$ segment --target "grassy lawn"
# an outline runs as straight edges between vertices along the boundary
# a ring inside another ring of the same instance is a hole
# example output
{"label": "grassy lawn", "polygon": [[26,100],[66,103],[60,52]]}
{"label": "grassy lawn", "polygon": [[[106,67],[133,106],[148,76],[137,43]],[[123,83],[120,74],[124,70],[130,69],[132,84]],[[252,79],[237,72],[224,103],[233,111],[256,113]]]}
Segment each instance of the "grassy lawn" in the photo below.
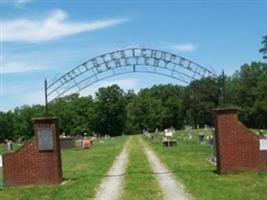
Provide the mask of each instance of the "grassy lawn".
{"label": "grassy lawn", "polygon": [[215,166],[208,161],[206,159],[212,155],[212,149],[207,145],[200,145],[197,141],[197,133],[201,131],[208,135],[211,131],[199,130],[193,130],[192,133],[193,138],[191,142],[185,140],[187,133],[184,131],[178,131],[176,135],[177,143],[177,147],[168,148],[160,145],[160,141],[161,135],[158,135],[155,140],[151,140],[145,139],[146,142],[152,147],[159,157],[168,167],[172,171],[176,178],[184,184],[189,192],[198,200],[260,200],[267,199],[267,173],[244,173],[229,175],[225,175],[221,176],[215,173],[214,174]]}
{"label": "grassy lawn", "polygon": [[149,164],[143,151],[143,149],[140,143],[140,136],[132,136],[132,139],[130,140],[128,148],[129,152],[129,159],[128,166],[126,169],[126,173],[124,182],[124,186],[121,200],[157,200],[162,199],[162,194],[158,184],[150,168]]}
{"label": "grassy lawn", "polygon": [[[7,152],[7,148],[5,144],[0,144],[0,154],[4,154],[2,153]],[[14,151],[20,147],[19,145],[13,143],[13,149],[14,147],[13,151]]]}
{"label": "grassy lawn", "polygon": [[263,133],[266,137],[267,135],[267,129],[249,129],[251,130],[258,135],[260,130],[263,130]]}
{"label": "grassy lawn", "polygon": [[0,154],[2,154],[5,150],[5,145],[4,144],[0,144]]}
{"label": "grassy lawn", "polygon": [[71,199],[75,200],[80,199],[89,199],[93,198],[98,185],[100,184],[101,180],[105,174],[111,166],[115,158],[120,152],[127,137],[117,137],[109,140],[105,140],[97,141],[91,149],[83,150],[74,149],[70,150],[66,150],[62,151],[63,175],[66,183],[58,186],[34,186],[6,188],[0,190],[0,199],[7,200],[42,200]]}

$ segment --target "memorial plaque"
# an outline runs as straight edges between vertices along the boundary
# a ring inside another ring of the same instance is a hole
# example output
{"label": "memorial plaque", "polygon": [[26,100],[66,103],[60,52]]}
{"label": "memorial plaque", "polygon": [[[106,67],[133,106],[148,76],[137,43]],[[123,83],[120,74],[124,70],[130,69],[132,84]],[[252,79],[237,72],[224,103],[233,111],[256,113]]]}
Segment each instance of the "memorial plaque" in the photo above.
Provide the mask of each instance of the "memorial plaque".
{"label": "memorial plaque", "polygon": [[48,128],[40,128],[40,130],[39,128],[37,132],[38,134],[38,150],[41,151],[53,150],[53,138],[52,129]]}
{"label": "memorial plaque", "polygon": [[262,151],[263,150],[267,150],[267,139],[260,139],[260,150]]}

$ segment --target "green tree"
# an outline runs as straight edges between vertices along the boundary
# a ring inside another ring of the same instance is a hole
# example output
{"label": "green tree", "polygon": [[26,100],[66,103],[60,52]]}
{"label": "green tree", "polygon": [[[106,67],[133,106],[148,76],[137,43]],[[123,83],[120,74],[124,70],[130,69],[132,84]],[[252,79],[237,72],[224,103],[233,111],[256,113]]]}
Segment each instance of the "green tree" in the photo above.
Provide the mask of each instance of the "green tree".
{"label": "green tree", "polygon": [[264,46],[259,50],[262,54],[263,52],[263,58],[265,58],[266,60],[267,56],[267,35],[263,36],[262,45]]}
{"label": "green tree", "polygon": [[25,104],[24,106],[18,107],[14,109],[14,118],[13,135],[13,139],[17,139],[20,138],[24,139],[28,139],[32,137],[34,132],[33,130],[33,126],[32,119],[36,117],[40,117],[44,115],[44,107],[40,105],[26,106]]}
{"label": "green tree", "polygon": [[124,93],[122,89],[117,85],[113,85],[105,88],[100,88],[96,94],[95,104],[96,108],[95,129],[96,132],[102,134],[100,135],[108,134],[112,136],[119,135],[121,135],[125,130],[126,115],[125,102]]}
{"label": "green tree", "polygon": [[9,138],[13,138],[14,128],[14,114],[10,111],[9,111],[5,113],[4,112],[0,112],[0,142],[4,142],[4,140]]}
{"label": "green tree", "polygon": [[161,128],[162,122],[162,117],[163,109],[161,103],[158,99],[152,97],[148,88],[144,90],[141,90],[137,97],[133,99],[133,100],[127,107],[127,131],[130,133],[139,133],[143,131],[141,130],[146,130],[153,131],[157,128]]}
{"label": "green tree", "polygon": [[221,87],[219,83],[218,85],[219,80],[217,79],[211,78],[207,77],[209,78],[205,78],[191,82],[189,86],[186,87],[184,97],[184,101],[185,111],[184,116],[186,116],[186,123],[188,123],[194,126],[195,127],[198,125],[203,127],[205,124],[209,125],[213,125],[213,109],[217,107],[218,107],[221,97],[220,87]]}
{"label": "green tree", "polygon": [[182,87],[172,85],[168,84],[169,85],[156,85],[149,89],[142,89],[129,105],[127,107],[127,131],[134,133],[142,131],[143,129],[153,131],[157,128],[161,130],[169,127],[180,128],[183,126],[183,91]]}
{"label": "green tree", "polygon": [[85,97],[80,97],[78,96],[80,95],[75,93],[58,99],[52,104],[50,106],[50,113],[55,116],[58,116],[60,120],[59,119],[59,124],[61,132],[63,132],[68,135],[82,135],[85,133],[91,133],[93,130],[94,125],[93,124],[94,119],[95,115],[95,108],[94,104],[93,99],[91,96]]}
{"label": "green tree", "polygon": [[250,64],[244,64],[239,71],[235,72],[233,76],[233,80],[235,87],[233,93],[234,93],[233,104],[238,106],[240,111],[240,118],[247,126],[252,127],[258,128],[263,127],[267,127],[265,110],[267,109],[266,93],[267,75],[267,63],[253,62]]}

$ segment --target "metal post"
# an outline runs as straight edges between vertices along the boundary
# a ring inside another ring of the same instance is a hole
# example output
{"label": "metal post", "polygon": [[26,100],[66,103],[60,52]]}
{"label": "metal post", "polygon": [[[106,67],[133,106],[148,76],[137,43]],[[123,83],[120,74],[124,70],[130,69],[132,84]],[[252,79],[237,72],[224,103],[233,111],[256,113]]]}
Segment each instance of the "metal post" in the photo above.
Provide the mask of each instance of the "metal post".
{"label": "metal post", "polygon": [[225,78],[224,69],[222,72],[222,101],[224,107],[225,105]]}
{"label": "metal post", "polygon": [[3,188],[3,165],[2,160],[2,156],[0,153],[0,188]]}
{"label": "metal post", "polygon": [[47,116],[48,112],[48,104],[47,91],[47,81],[46,78],[44,82],[45,92],[45,113]]}

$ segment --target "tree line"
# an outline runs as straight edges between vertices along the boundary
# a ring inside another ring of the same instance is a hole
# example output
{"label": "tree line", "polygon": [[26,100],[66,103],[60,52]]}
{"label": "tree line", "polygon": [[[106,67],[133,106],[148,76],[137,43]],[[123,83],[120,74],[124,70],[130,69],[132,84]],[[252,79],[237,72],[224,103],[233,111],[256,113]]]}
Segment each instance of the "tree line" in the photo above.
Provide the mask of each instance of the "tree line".
{"label": "tree line", "polygon": [[[213,127],[213,109],[224,106],[229,107],[238,107],[240,120],[249,127],[254,128],[267,128],[267,63],[253,62],[249,64],[245,64],[231,76],[227,76],[214,78],[209,77],[199,80],[192,81],[189,85],[185,86],[171,85],[154,85],[153,87],[142,89],[137,93],[133,91],[123,91],[119,86],[115,85],[99,89],[94,98],[92,96],[80,97],[79,94],[74,94],[60,98],[49,105],[49,114],[60,117],[59,124],[61,131],[69,135],[81,135],[85,133],[91,134],[96,133],[101,135],[108,134],[112,136],[116,135],[141,133],[144,130],[153,131],[157,129],[162,130],[169,127],[180,129],[187,125],[203,127],[205,124]],[[0,142],[8,138],[15,140],[21,139],[24,140],[30,138],[33,134],[33,129],[32,118],[45,115],[43,105],[25,105],[6,112],[0,112]],[[267,58],[267,34],[262,41],[263,46],[259,51],[263,54],[263,58]],[[223,81],[225,86],[223,91]]]}

